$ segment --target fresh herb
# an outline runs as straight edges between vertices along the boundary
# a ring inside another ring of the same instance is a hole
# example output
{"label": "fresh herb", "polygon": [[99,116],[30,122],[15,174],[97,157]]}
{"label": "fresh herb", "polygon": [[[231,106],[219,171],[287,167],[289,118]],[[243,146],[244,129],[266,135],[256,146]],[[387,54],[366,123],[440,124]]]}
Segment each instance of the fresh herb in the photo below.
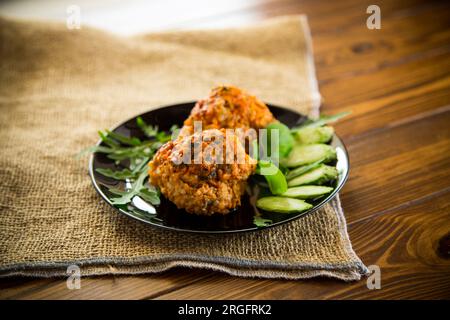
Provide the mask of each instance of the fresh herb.
{"label": "fresh herb", "polygon": [[157,191],[154,187],[150,185],[146,186],[145,181],[147,177],[147,171],[142,171],[137,179],[132,183],[130,188],[128,188],[124,191],[117,189],[112,188],[108,190],[119,197],[114,198],[111,200],[112,204],[117,205],[122,205],[130,203],[135,196],[138,196],[149,202],[154,205],[160,204],[159,195]]}
{"label": "fresh herb", "polygon": [[318,118],[320,119],[314,120],[308,120],[303,123],[299,126],[292,129],[291,128],[291,132],[295,132],[299,130],[300,129],[308,127],[320,127],[329,123],[335,122],[340,119],[352,113],[350,112],[352,111],[348,111],[344,112],[338,113],[334,115],[323,115]]}
{"label": "fresh herb", "polygon": [[107,130],[106,131],[106,137],[112,139],[116,140],[121,143],[126,145],[133,146],[139,146],[142,144],[141,140],[135,137],[127,137],[123,135]]}
{"label": "fresh herb", "polygon": [[259,216],[254,216],[253,223],[258,227],[266,227],[272,224],[272,220],[263,218]]}
{"label": "fresh herb", "polygon": [[107,168],[96,168],[96,171],[104,176],[118,180],[134,179],[136,178],[136,174],[132,171],[127,168],[124,169],[119,171],[115,171],[111,169]]}
{"label": "fresh herb", "polygon": [[[269,151],[269,155],[273,157],[278,155],[272,153],[273,150],[271,150],[272,146],[277,147],[279,154],[281,158],[288,156],[293,147],[295,142],[289,128],[284,124],[280,122],[273,122],[266,127],[268,136],[267,145]],[[278,134],[278,142],[274,141],[274,134],[276,131]]]}
{"label": "fresh herb", "polygon": [[157,126],[153,126],[147,125],[140,115],[138,118],[137,116],[136,122],[137,126],[142,130],[147,137],[152,138],[156,136],[158,132],[158,128]]}
{"label": "fresh herb", "polygon": [[[136,137],[130,137],[108,130],[97,132],[105,145],[95,146],[90,147],[83,151],[80,155],[87,153],[104,153],[110,160],[115,160],[116,164],[125,168],[119,170],[115,170],[108,168],[97,168],[96,171],[104,176],[118,180],[125,180],[127,186],[125,190],[110,188],[108,191],[115,196],[111,199],[112,204],[120,207],[128,204],[137,196],[154,205],[160,204],[159,192],[155,187],[147,183],[148,178],[147,167],[148,163],[155,153],[163,144],[171,139],[171,134],[162,131],[158,131],[158,127],[148,125],[140,116],[136,120],[137,126],[141,129],[148,139],[144,141]],[[178,128],[175,126],[171,128],[171,133]]]}
{"label": "fresh herb", "polygon": [[273,194],[278,195],[283,193],[287,191],[288,187],[286,179],[284,175],[281,171],[276,165],[271,162],[263,160],[259,160],[257,166],[256,173],[264,176],[269,186],[270,190]]}
{"label": "fresh herb", "polygon": [[158,131],[158,126],[153,126],[146,124],[142,117],[137,117],[136,121],[137,125],[144,133],[148,138],[156,138],[156,140],[162,143],[164,143],[170,140],[171,139],[171,135],[173,133],[177,130],[178,130],[178,126],[173,124],[169,131],[170,131],[170,135],[163,131]]}

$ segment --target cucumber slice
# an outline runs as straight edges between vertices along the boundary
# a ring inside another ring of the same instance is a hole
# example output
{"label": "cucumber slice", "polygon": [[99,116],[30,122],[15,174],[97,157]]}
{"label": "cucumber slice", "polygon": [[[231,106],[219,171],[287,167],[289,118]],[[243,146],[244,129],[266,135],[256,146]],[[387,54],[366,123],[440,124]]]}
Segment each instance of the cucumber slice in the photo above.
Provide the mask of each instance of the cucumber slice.
{"label": "cucumber slice", "polygon": [[286,179],[288,179],[289,180],[294,178],[320,166],[320,164],[324,161],[320,160],[316,162],[314,162],[314,163],[298,167],[290,171],[286,174]]}
{"label": "cucumber slice", "polygon": [[291,168],[312,163],[321,160],[324,162],[328,162],[336,159],[336,151],[332,146],[324,144],[312,144],[310,145],[296,145],[292,150],[287,158],[283,161],[283,165]]}
{"label": "cucumber slice", "polygon": [[289,188],[286,192],[281,195],[281,196],[294,198],[301,199],[307,199],[316,198],[330,193],[333,189],[332,187],[320,186],[316,186],[310,185],[312,186],[301,186]]}
{"label": "cucumber slice", "polygon": [[319,167],[308,172],[304,174],[294,178],[288,181],[288,187],[292,187],[302,185],[314,184],[315,185],[320,185],[332,180],[336,179],[338,176],[338,172],[336,168],[331,166],[324,165],[320,165]]}
{"label": "cucumber slice", "polygon": [[329,126],[322,127],[308,127],[302,128],[297,131],[293,133],[293,135],[298,143],[303,144],[309,144],[326,143],[330,141],[334,133],[333,127]]}
{"label": "cucumber slice", "polygon": [[284,213],[290,213],[301,212],[310,209],[312,205],[302,200],[284,197],[268,196],[270,197],[264,197],[257,200],[256,205],[260,209],[273,212]]}

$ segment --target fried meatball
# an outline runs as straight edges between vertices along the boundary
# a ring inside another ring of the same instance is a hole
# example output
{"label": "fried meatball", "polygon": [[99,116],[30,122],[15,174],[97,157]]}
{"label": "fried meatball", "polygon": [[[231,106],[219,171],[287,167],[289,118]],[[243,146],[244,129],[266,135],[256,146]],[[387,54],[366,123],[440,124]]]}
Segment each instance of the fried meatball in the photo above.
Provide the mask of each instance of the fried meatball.
{"label": "fried meatball", "polygon": [[[241,197],[245,191],[247,178],[255,171],[256,161],[247,155],[237,136],[224,130],[210,129],[177,139],[167,143],[160,148],[149,165],[149,173],[151,184],[160,188],[162,194],[179,208],[191,213],[201,215],[211,215],[215,213],[226,214],[241,204]],[[202,151],[198,157],[193,156],[195,148]]]}
{"label": "fried meatball", "polygon": [[270,123],[276,120],[266,105],[255,97],[236,87],[232,86],[220,86],[212,89],[209,97],[198,101],[192,110],[190,116],[185,120],[184,125],[180,132],[180,137],[194,133],[194,121],[201,121],[203,129],[238,128],[246,129],[251,128],[257,129],[266,127]]}

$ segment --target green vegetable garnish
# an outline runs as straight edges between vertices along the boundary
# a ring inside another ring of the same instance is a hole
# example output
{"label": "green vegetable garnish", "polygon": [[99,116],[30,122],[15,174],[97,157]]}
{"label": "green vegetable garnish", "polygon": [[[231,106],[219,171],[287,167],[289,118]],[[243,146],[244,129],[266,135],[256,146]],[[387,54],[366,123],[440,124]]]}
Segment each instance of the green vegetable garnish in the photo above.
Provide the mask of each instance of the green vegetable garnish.
{"label": "green vegetable garnish", "polygon": [[271,193],[277,195],[281,194],[287,191],[288,185],[285,177],[281,170],[271,162],[260,160],[256,169],[256,173],[264,176],[269,186]]}
{"label": "green vegetable garnish", "polygon": [[295,145],[288,157],[282,161],[282,164],[290,168],[304,165],[313,163],[321,160],[324,162],[328,162],[336,159],[336,150],[332,146],[324,144],[313,144],[309,145]]}
{"label": "green vegetable garnish", "polygon": [[296,127],[290,130],[293,132],[298,131],[299,129],[307,127],[320,127],[329,123],[335,122],[340,119],[352,113],[350,112],[352,111],[345,111],[347,112],[336,113],[338,114],[327,116],[329,115],[323,115],[318,118],[320,119],[314,120],[308,120],[303,123],[297,127]]}
{"label": "green vegetable garnish", "polygon": [[312,184],[316,185],[320,185],[336,179],[338,176],[338,172],[336,168],[331,166],[323,165],[323,164],[318,167],[312,170],[294,178],[288,181],[288,186],[291,187],[302,185],[308,185]]}
{"label": "green vegetable garnish", "polygon": [[[269,155],[273,157],[281,158],[285,157],[289,154],[293,147],[295,142],[290,130],[287,126],[280,122],[274,122],[270,124],[265,128],[269,131],[267,133],[268,135],[267,144],[269,151]],[[279,139],[278,142],[278,147],[279,155],[273,155],[271,148],[272,142],[272,138],[275,132],[278,132]]]}
{"label": "green vegetable garnish", "polygon": [[120,143],[131,146],[138,146],[142,144],[142,143],[139,138],[133,137],[127,137],[123,135],[107,130],[106,129],[106,134],[107,134],[106,138],[110,138],[116,140]]}
{"label": "green vegetable garnish", "polygon": [[301,212],[312,208],[312,205],[302,200],[294,199],[293,198],[281,197],[270,196],[268,197],[264,197],[257,200],[256,205],[260,209],[273,212],[284,213],[290,213]]}
{"label": "green vegetable garnish", "polygon": [[137,175],[127,168],[124,169],[119,171],[115,171],[111,169],[107,168],[96,168],[96,171],[104,176],[118,180],[135,179]]}
{"label": "green vegetable garnish", "polygon": [[324,159],[322,159],[307,165],[301,166],[289,171],[285,174],[287,180],[288,180],[292,179],[309,171],[318,167],[322,163]]}
{"label": "green vegetable garnish", "polygon": [[332,187],[320,186],[315,186],[312,185],[308,186],[301,186],[289,188],[286,192],[282,194],[282,196],[300,199],[312,199],[317,198],[330,193],[333,189]]}
{"label": "green vegetable garnish", "polygon": [[302,128],[292,133],[296,141],[300,144],[310,144],[325,143],[329,142],[332,138],[334,131],[333,127],[329,126],[324,126],[322,127],[308,127]]}
{"label": "green vegetable garnish", "polygon": [[[104,176],[118,180],[124,180],[131,184],[129,188],[122,190],[114,188],[109,189],[109,192],[116,196],[111,199],[112,204],[119,206],[129,204],[135,196],[139,196],[144,200],[154,205],[160,204],[159,192],[152,186],[145,183],[148,177],[147,168],[148,162],[163,143],[171,139],[171,135],[162,131],[158,131],[158,128],[146,124],[142,118],[138,117],[136,120],[137,125],[150,140],[141,141],[138,137],[128,137],[118,133],[107,130],[98,132],[102,142],[107,146],[93,146],[83,151],[80,155],[87,153],[104,153],[109,158],[116,161],[116,164],[126,167],[120,170],[115,170],[107,168],[97,168],[96,171]],[[177,126],[172,126],[171,131],[177,130]]]}
{"label": "green vegetable garnish", "polygon": [[143,157],[145,158],[133,159],[130,162],[130,169],[126,168],[122,170],[114,170],[107,168],[96,168],[96,172],[98,172],[103,175],[117,180],[137,179],[139,175],[146,166],[150,158],[148,157]]}
{"label": "green vegetable garnish", "polygon": [[264,227],[268,226],[272,224],[272,220],[263,218],[259,216],[254,216],[253,223],[258,227]]}
{"label": "green vegetable garnish", "polygon": [[157,206],[160,202],[158,194],[155,188],[151,186],[147,187],[144,184],[145,181],[148,175],[145,169],[140,174],[138,178],[132,183],[130,188],[124,191],[117,189],[112,188],[108,190],[114,194],[120,196],[115,198],[111,199],[112,204],[117,205],[123,205],[128,203],[132,201],[135,196],[141,196],[143,199],[148,201]]}
{"label": "green vegetable garnish", "polygon": [[147,137],[152,138],[156,136],[158,132],[158,128],[157,126],[153,126],[147,125],[140,115],[138,118],[137,116],[136,122],[137,126],[142,130]]}

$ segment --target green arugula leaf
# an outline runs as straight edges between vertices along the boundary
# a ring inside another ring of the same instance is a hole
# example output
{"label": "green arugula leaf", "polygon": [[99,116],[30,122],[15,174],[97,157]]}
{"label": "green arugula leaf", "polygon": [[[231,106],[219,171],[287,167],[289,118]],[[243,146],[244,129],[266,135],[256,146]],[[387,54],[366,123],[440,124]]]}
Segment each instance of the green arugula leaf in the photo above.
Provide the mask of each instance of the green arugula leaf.
{"label": "green arugula leaf", "polygon": [[[78,158],[88,153],[104,153],[109,159],[114,160],[116,164],[125,164],[121,161],[128,161],[127,169],[117,170],[102,168],[97,168],[96,172],[113,179],[131,181],[131,186],[125,190],[120,190],[116,188],[110,188],[109,191],[113,196],[111,200],[112,204],[119,207],[130,204],[134,197],[138,196],[154,205],[160,204],[159,191],[154,187],[145,183],[148,176],[147,169],[147,165],[155,153],[163,144],[171,139],[171,134],[162,131],[158,132],[158,127],[147,125],[140,116],[135,120],[138,126],[150,140],[142,141],[136,137],[128,137],[110,130],[100,131],[98,133],[104,145],[89,147],[78,154]],[[170,132],[177,130],[178,126],[171,126]]]}
{"label": "green arugula leaf", "polygon": [[138,146],[142,144],[141,140],[136,137],[127,137],[123,135],[113,132],[109,130],[106,130],[107,136],[123,144],[133,146]]}
{"label": "green arugula leaf", "polygon": [[96,168],[96,171],[104,176],[118,180],[134,179],[137,175],[137,173],[127,168],[124,169],[119,171],[115,171],[111,169],[107,168],[108,169],[102,168]]}
{"label": "green arugula leaf", "polygon": [[102,141],[107,145],[112,148],[116,148],[120,147],[120,143],[109,137],[108,134],[101,131],[98,131],[98,133]]}
{"label": "green arugula leaf", "polygon": [[141,189],[139,193],[137,195],[143,199],[144,200],[149,202],[154,205],[158,205],[160,204],[160,200],[158,192],[143,188],[145,189]]}
{"label": "green arugula leaf", "polygon": [[134,196],[136,196],[144,187],[144,182],[147,177],[147,173],[144,169],[140,174],[136,180],[131,184],[131,188],[128,189],[124,191],[122,191],[115,189],[110,189],[109,191],[117,195],[121,195],[119,197],[111,199],[112,204],[117,205],[125,204],[130,203]]}
{"label": "green arugula leaf", "polygon": [[132,183],[130,188],[124,191],[112,188],[109,191],[119,197],[112,198],[111,202],[115,205],[123,205],[131,202],[134,197],[138,196],[154,205],[160,205],[160,200],[158,190],[152,185],[145,186],[145,181],[148,175],[146,170],[140,171],[140,173],[136,181]]}
{"label": "green arugula leaf", "polygon": [[134,173],[138,173],[146,167],[150,159],[150,157],[146,157],[142,158],[134,158],[130,159],[130,171],[131,169]]}
{"label": "green arugula leaf", "polygon": [[[146,136],[150,138],[154,138],[161,143],[164,143],[171,140],[171,134],[170,134],[165,133],[167,132],[161,131],[158,132],[158,127],[149,125],[141,118],[143,117],[137,117],[136,122],[138,127],[143,131]],[[178,125],[173,125],[170,129],[171,133],[178,129]]]}
{"label": "green arugula leaf", "polygon": [[139,116],[138,118],[137,116],[136,122],[137,126],[143,131],[146,136],[151,138],[156,136],[158,133],[158,127],[149,125]]}
{"label": "green arugula leaf", "polygon": [[137,146],[133,147],[123,147],[115,149],[108,153],[107,157],[113,160],[121,161],[129,159],[137,158],[141,158],[152,157],[154,153],[161,145],[154,145],[154,143],[148,143]]}
{"label": "green arugula leaf", "polygon": [[320,127],[326,124],[334,122],[352,113],[350,112],[352,111],[345,111],[347,112],[343,112],[332,115],[324,115],[319,117],[319,119],[315,120],[308,120],[303,123],[299,126],[291,129],[291,133],[297,131],[301,128],[310,127]]}
{"label": "green arugula leaf", "polygon": [[259,216],[254,216],[254,218],[253,223],[258,227],[265,227],[270,225],[274,222],[273,221],[269,219],[265,219]]}
{"label": "green arugula leaf", "polygon": [[158,132],[156,136],[156,138],[160,143],[164,143],[170,141],[171,139],[171,135],[168,134],[164,132]]}
{"label": "green arugula leaf", "polygon": [[103,146],[91,146],[87,148],[78,153],[75,157],[78,158],[80,158],[87,154],[94,153],[103,153],[108,154],[114,151],[112,148]]}

